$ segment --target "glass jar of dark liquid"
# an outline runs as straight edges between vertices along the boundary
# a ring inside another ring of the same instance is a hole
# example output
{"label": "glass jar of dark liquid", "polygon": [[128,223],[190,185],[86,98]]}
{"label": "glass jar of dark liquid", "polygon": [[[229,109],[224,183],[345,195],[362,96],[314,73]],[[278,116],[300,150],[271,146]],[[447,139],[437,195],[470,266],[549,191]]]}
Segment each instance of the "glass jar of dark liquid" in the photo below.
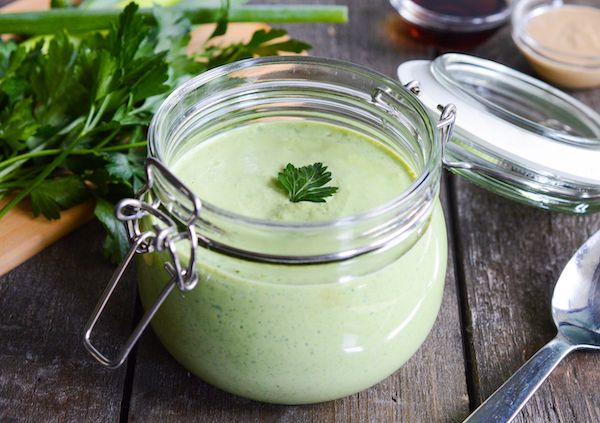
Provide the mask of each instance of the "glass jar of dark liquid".
{"label": "glass jar of dark liquid", "polygon": [[473,47],[486,39],[509,19],[511,10],[509,1],[504,0],[390,0],[391,4],[398,10],[401,18],[401,25],[397,30],[402,31],[404,35],[422,43],[434,45],[443,48],[454,48],[467,49]]}

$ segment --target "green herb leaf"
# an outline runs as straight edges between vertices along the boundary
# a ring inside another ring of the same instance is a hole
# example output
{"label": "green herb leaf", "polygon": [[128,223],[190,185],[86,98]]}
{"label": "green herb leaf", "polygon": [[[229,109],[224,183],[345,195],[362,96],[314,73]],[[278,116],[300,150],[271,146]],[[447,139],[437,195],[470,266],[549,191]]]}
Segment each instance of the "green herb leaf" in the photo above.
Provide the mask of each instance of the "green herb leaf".
{"label": "green herb leaf", "polygon": [[0,140],[8,144],[1,147],[5,148],[9,146],[11,151],[19,151],[27,146],[25,143],[38,129],[38,125],[31,112],[31,108],[32,104],[30,99],[26,99],[19,102],[14,103],[0,112],[0,122],[2,122],[2,126],[0,126]]}
{"label": "green herb leaf", "polygon": [[104,253],[107,258],[114,262],[118,262],[123,257],[124,257],[129,248],[129,242],[124,225],[115,217],[115,205],[105,199],[97,198],[94,213],[106,231],[108,233],[104,243]]}
{"label": "green herb leaf", "polygon": [[78,2],[70,0],[51,0],[50,5],[51,9],[75,8],[78,6]]}
{"label": "green herb leaf", "polygon": [[74,175],[51,180],[46,180],[30,193],[32,209],[34,216],[42,214],[48,219],[56,219],[60,218],[60,211],[64,209],[69,208],[90,198],[90,192],[81,179]]}
{"label": "green herb leaf", "polygon": [[223,47],[210,47],[203,52],[197,55],[201,59],[207,60],[206,65],[209,69],[238,60],[255,57],[276,55],[282,53],[300,53],[311,48],[309,44],[303,42],[295,39],[289,39],[281,41],[276,41],[276,39],[283,37],[288,33],[282,29],[273,29],[265,30],[261,29],[256,31],[248,43],[238,43]]}
{"label": "green herb leaf", "polygon": [[[0,219],[21,200],[30,197],[35,215],[42,214],[50,219],[59,218],[61,210],[87,200],[93,195],[96,199],[95,214],[108,233],[105,245],[105,254],[114,261],[119,260],[129,247],[123,224],[114,217],[114,204],[122,198],[133,195],[144,183],[144,164],[146,157],[146,133],[150,119],[167,94],[180,83],[213,67],[244,58],[305,50],[309,45],[296,40],[277,40],[286,33],[282,30],[257,30],[249,42],[230,45],[206,47],[192,56],[187,53],[191,30],[190,15],[178,8],[153,7],[152,17],[147,12],[139,13],[136,4],[129,4],[107,31],[70,34],[52,27],[53,36],[19,43],[0,39],[0,194],[13,193],[12,199],[0,207]],[[223,0],[223,6],[214,35],[220,35],[226,28],[229,0]],[[74,0],[53,0],[54,7],[70,7]],[[86,0],[86,3],[106,0]]]}
{"label": "green herb leaf", "polygon": [[228,26],[228,15],[230,7],[230,0],[224,0],[224,3],[222,0],[222,12],[221,10],[222,16],[218,20],[215,28],[209,38],[210,39],[223,35],[226,33]]}
{"label": "green herb leaf", "polygon": [[144,177],[143,165],[147,156],[133,151],[127,154],[121,153],[116,153],[106,154],[106,158],[107,162],[106,169],[108,173],[111,177],[115,178],[117,182],[130,186],[134,184],[139,187],[139,183]]}
{"label": "green herb leaf", "polygon": [[289,162],[286,167],[279,173],[277,179],[279,183],[286,191],[291,202],[309,201],[312,202],[325,202],[325,198],[331,196],[338,191],[338,187],[326,187],[325,185],[331,181],[331,172],[327,172],[327,167],[320,163],[315,163],[311,165],[297,168]]}

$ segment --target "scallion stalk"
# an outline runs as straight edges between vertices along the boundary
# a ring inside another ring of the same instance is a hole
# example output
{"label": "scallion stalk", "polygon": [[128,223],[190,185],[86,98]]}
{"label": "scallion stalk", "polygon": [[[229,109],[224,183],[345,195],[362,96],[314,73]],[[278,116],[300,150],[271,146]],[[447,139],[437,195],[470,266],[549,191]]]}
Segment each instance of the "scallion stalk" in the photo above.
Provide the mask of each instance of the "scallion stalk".
{"label": "scallion stalk", "polygon": [[[116,23],[121,10],[117,9],[103,9],[85,10],[84,9],[53,9],[45,11],[6,13],[0,14],[0,33],[7,33],[31,35],[51,34],[64,29],[69,32],[73,33],[105,29]],[[290,6],[268,5],[253,5],[249,6],[234,6],[227,12],[227,20],[231,22],[263,22],[283,24],[288,23],[342,23],[347,21],[347,8],[343,6],[328,6],[298,5]],[[219,21],[223,16],[223,8],[216,6],[203,6],[199,7],[179,6],[174,6],[182,11],[190,20],[194,24],[210,23]],[[151,23],[155,20],[151,8],[146,8],[138,12]]]}

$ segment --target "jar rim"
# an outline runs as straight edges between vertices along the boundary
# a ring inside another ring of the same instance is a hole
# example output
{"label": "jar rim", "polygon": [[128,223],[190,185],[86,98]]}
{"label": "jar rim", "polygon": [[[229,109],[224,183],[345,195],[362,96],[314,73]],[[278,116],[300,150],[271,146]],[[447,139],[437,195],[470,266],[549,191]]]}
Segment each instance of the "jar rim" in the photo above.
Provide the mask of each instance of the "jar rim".
{"label": "jar rim", "polygon": [[436,181],[441,170],[441,146],[438,132],[430,114],[422,103],[399,82],[383,74],[346,61],[310,56],[273,56],[267,57],[246,59],[209,70],[185,82],[174,90],[160,105],[149,126],[148,135],[149,155],[166,164],[160,148],[161,137],[159,123],[164,116],[194,90],[211,81],[229,74],[255,67],[286,64],[293,65],[307,65],[340,68],[375,80],[387,90],[389,94],[408,101],[426,125],[429,133],[425,134],[430,138],[432,147],[429,151],[429,157],[425,157],[425,166],[409,187],[387,202],[362,212],[334,219],[315,221],[295,221],[285,222],[247,216],[223,208],[202,199],[202,208],[224,218],[234,220],[240,223],[267,228],[278,228],[291,230],[316,229],[323,229],[350,225],[378,217],[396,209],[411,203]]}
{"label": "jar rim", "polygon": [[453,15],[436,12],[426,8],[411,0],[389,0],[392,5],[404,19],[412,23],[428,28],[459,33],[463,33],[480,31],[497,28],[509,20],[511,12],[511,7],[509,2],[505,8],[497,12],[486,15],[460,16]]}

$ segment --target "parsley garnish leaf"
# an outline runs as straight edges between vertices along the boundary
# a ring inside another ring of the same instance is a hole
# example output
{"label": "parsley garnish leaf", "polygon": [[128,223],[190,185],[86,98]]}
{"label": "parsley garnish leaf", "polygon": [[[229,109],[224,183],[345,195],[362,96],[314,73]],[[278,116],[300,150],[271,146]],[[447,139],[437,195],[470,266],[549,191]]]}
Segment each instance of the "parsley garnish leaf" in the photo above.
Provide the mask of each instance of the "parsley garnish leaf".
{"label": "parsley garnish leaf", "polygon": [[279,183],[286,191],[291,202],[309,201],[321,203],[325,202],[325,198],[331,196],[338,191],[338,187],[329,187],[324,186],[331,181],[331,172],[327,171],[327,167],[318,162],[311,165],[305,166],[298,168],[290,163],[279,173],[277,179]]}

